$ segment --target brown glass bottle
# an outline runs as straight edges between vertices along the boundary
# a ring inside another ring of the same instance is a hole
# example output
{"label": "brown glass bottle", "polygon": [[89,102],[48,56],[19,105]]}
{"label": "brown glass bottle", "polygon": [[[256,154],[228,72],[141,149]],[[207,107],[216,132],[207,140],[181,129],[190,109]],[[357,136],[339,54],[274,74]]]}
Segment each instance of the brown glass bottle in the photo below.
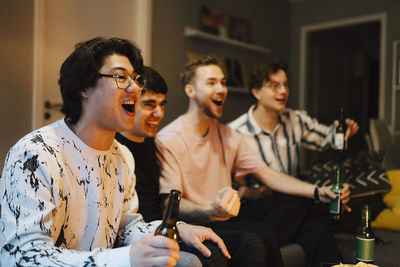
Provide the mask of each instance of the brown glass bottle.
{"label": "brown glass bottle", "polygon": [[162,222],[155,232],[155,235],[162,235],[172,239],[176,241],[178,241],[179,235],[178,228],[177,230],[176,223],[179,212],[179,205],[181,197],[181,192],[177,190],[171,190],[168,199],[167,205],[165,210],[164,211],[163,218]]}

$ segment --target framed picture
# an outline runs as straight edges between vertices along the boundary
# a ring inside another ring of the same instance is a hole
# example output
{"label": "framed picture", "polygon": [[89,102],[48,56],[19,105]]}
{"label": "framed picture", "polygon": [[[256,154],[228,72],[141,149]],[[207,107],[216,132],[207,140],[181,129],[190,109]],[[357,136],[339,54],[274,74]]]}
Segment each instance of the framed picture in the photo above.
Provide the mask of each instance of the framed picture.
{"label": "framed picture", "polygon": [[395,40],[397,41],[394,41],[393,62],[395,82],[395,86],[397,87],[400,87],[400,40]]}
{"label": "framed picture", "polygon": [[393,43],[393,85],[392,98],[393,96],[392,103],[392,126],[395,134],[400,135],[400,40],[395,40]]}
{"label": "framed picture", "polygon": [[200,10],[200,21],[201,29],[205,32],[217,35],[225,36],[225,33],[224,14],[220,11],[209,7],[207,6],[202,6]]}
{"label": "framed picture", "polygon": [[249,20],[242,18],[234,16],[229,16],[229,21],[228,34],[229,38],[248,43],[253,43],[251,28]]}

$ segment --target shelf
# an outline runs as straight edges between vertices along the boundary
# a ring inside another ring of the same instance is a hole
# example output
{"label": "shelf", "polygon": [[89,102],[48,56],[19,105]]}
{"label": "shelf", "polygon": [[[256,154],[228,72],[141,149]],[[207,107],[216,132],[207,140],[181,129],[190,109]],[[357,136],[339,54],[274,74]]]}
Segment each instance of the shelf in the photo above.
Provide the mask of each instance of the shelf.
{"label": "shelf", "polygon": [[197,39],[206,40],[223,43],[226,44],[253,51],[268,54],[272,53],[270,52],[272,51],[268,48],[256,45],[243,42],[235,40],[228,38],[218,36],[213,34],[207,33],[197,29],[190,27],[185,27],[184,30],[184,35],[187,37]]}
{"label": "shelf", "polygon": [[228,86],[228,92],[230,93],[245,94],[249,94],[249,91],[242,87],[234,87]]}

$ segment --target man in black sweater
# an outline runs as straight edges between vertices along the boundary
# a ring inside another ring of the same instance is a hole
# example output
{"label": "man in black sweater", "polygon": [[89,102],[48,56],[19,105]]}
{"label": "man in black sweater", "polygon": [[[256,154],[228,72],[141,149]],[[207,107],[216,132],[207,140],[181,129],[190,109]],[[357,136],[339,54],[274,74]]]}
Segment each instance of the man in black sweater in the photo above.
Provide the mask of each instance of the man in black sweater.
{"label": "man in black sweater", "polygon": [[[143,73],[147,79],[146,87],[142,92],[139,102],[136,109],[134,128],[130,131],[121,133],[117,133],[116,138],[119,142],[127,146],[135,158],[136,189],[139,199],[139,210],[138,212],[142,214],[145,221],[150,221],[162,218],[163,209],[162,205],[163,201],[160,197],[159,192],[159,184],[160,168],[157,156],[157,149],[154,141],[158,128],[160,122],[163,118],[166,101],[167,86],[163,78],[154,70],[146,66]],[[263,241],[258,235],[249,232],[230,230],[213,229],[224,241],[232,257],[230,261],[220,253],[219,248],[210,242],[206,241],[205,244],[212,251],[212,255],[209,259],[194,250],[182,244],[180,244],[182,250],[191,252],[197,255],[204,266],[279,266],[282,264],[277,243],[273,245],[278,255],[267,255],[265,246]],[[271,254],[270,249],[266,250]]]}

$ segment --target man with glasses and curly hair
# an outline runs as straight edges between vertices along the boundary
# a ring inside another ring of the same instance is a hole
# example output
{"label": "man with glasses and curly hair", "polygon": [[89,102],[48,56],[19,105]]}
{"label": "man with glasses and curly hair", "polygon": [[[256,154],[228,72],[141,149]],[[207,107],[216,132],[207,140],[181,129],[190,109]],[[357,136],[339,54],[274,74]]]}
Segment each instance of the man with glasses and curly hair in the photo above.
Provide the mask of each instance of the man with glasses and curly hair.
{"label": "man with glasses and curly hair", "polygon": [[[154,231],[161,221],[145,223],[138,212],[138,199],[135,189],[134,159],[127,148],[113,139],[117,131],[127,131],[133,127],[137,102],[147,79],[142,75],[143,65],[140,50],[129,41],[117,38],[95,38],[79,44],[62,65],[59,81],[63,102],[62,111],[66,117],[25,136],[12,147],[7,155],[0,183],[1,208],[0,221],[0,231],[1,265],[7,266],[174,266],[179,258],[179,245],[174,241],[162,236],[154,236]],[[211,252],[201,243],[205,240],[216,241],[224,256],[230,256],[222,240],[208,228],[181,223],[178,227],[182,241],[197,249],[207,257]]]}

